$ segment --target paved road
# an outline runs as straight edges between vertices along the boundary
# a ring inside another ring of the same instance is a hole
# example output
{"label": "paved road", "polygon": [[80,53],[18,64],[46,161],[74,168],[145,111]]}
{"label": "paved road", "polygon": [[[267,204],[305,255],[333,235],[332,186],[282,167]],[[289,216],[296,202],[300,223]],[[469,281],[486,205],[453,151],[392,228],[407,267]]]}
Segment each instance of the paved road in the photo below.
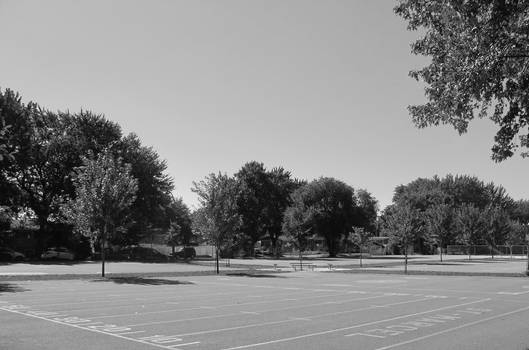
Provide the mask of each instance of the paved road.
{"label": "paved road", "polygon": [[99,280],[0,282],[0,349],[18,350],[27,349],[181,349],[185,350],[288,349],[351,349],[374,350],[397,349],[502,349],[526,350],[529,346],[527,323],[529,316],[529,280],[522,278],[415,276],[300,272],[296,273],[248,277],[242,274],[149,279],[131,278]]}

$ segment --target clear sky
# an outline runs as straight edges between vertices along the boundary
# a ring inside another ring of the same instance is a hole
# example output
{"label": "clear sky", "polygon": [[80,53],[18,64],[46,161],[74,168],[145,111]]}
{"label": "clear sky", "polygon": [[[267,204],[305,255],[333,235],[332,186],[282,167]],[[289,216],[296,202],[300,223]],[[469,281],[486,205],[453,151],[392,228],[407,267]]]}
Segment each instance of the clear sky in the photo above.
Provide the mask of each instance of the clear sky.
{"label": "clear sky", "polygon": [[407,183],[418,177],[452,174],[468,174],[503,185],[515,199],[529,198],[527,182],[529,162],[517,156],[498,165],[489,158],[496,128],[489,120],[472,122],[469,134],[460,137],[450,126],[416,130],[405,106],[424,102],[422,86],[407,76],[408,71],[425,64],[426,59],[410,55],[409,44],[417,35],[406,31],[406,23],[393,14],[394,1],[350,0],[296,0],[76,1],[0,0],[0,87],[18,90],[26,101],[33,100],[52,110],[93,110],[120,124],[125,132],[137,132],[145,145],[152,146],[168,164],[168,172],[174,179],[176,196],[180,196],[193,208],[198,202],[189,187],[209,173],[221,171],[233,174],[247,161],[256,160],[264,163],[266,167],[283,166],[296,177],[310,180],[323,176],[335,177],[357,188],[365,188],[375,196],[383,207],[391,202],[395,186]]}

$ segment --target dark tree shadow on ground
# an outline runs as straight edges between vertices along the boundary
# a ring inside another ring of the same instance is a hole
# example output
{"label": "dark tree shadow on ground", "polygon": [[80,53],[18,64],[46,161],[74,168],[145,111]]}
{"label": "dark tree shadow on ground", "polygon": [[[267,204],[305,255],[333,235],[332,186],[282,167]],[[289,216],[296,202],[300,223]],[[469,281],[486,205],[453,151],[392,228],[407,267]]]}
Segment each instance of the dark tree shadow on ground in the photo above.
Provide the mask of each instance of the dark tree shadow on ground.
{"label": "dark tree shadow on ground", "polygon": [[126,284],[147,285],[185,285],[194,284],[194,283],[187,281],[172,280],[155,278],[131,277],[113,277],[107,278],[102,279],[92,280],[92,282],[112,282],[118,284]]}
{"label": "dark tree shadow on ground", "polygon": [[286,276],[269,274],[262,274],[246,273],[240,272],[242,273],[226,273],[226,276],[235,277],[245,277],[264,278],[286,278]]}
{"label": "dark tree shadow on ground", "polygon": [[24,292],[29,290],[16,285],[11,283],[6,283],[0,282],[0,295],[3,293],[11,293]]}

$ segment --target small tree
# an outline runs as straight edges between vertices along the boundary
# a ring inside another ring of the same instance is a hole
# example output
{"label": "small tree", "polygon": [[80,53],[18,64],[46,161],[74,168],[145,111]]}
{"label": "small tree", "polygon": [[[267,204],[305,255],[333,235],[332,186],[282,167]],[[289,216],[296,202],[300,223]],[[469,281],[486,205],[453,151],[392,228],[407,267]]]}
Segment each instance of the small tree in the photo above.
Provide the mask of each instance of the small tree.
{"label": "small tree", "polygon": [[105,248],[107,240],[116,230],[124,226],[129,220],[129,209],[136,198],[137,180],[130,173],[130,165],[122,163],[120,159],[116,159],[108,152],[103,152],[95,159],[84,159],[84,165],[78,169],[74,179],[76,198],[68,202],[63,210],[69,220],[74,226],[76,231],[90,238],[92,242],[100,241],[102,266],[102,277],[105,277]]}
{"label": "small tree", "polygon": [[525,226],[518,221],[509,219],[509,229],[506,235],[505,239],[505,243],[509,248],[511,261],[513,257],[513,245],[524,245],[525,241]]}
{"label": "small tree", "polygon": [[196,233],[215,246],[216,250],[216,271],[219,275],[219,257],[221,248],[230,241],[240,224],[240,217],[237,211],[236,195],[237,185],[234,179],[220,173],[218,174],[211,174],[203,180],[199,182],[194,182],[193,192],[197,193],[201,207],[193,214],[193,227]]}
{"label": "small tree", "polygon": [[171,246],[173,255],[175,252],[175,246],[178,245],[188,246],[193,238],[191,215],[189,209],[182,199],[178,198],[179,199],[172,199],[171,203],[166,210],[166,214],[169,219],[169,223],[166,238],[166,243]]}
{"label": "small tree", "polygon": [[489,245],[492,259],[494,259],[494,252],[498,245],[503,243],[506,237],[509,230],[509,220],[508,216],[506,212],[500,208],[492,207],[488,207],[483,213],[482,217],[483,225],[483,237],[486,242]]}
{"label": "small tree", "polygon": [[426,228],[429,240],[436,244],[439,249],[440,261],[443,261],[442,249],[444,244],[446,244],[450,238],[451,233],[453,213],[451,207],[445,204],[438,204],[426,210],[425,215]]}
{"label": "small tree", "polygon": [[287,208],[284,214],[282,229],[284,236],[283,236],[285,240],[293,244],[295,248],[297,248],[299,252],[300,268],[302,271],[303,251],[307,248],[308,240],[311,236],[312,227],[311,222],[313,213],[311,208],[304,208],[303,204],[299,201],[295,201],[293,205]]}
{"label": "small tree", "polygon": [[357,227],[353,226],[353,232],[349,233],[350,240],[356,245],[359,247],[360,253],[360,267],[363,267],[362,262],[362,252],[365,247],[370,240],[373,235],[371,232],[367,231],[363,228],[361,227]]}
{"label": "small tree", "polygon": [[468,259],[471,260],[471,245],[477,241],[483,229],[482,217],[481,210],[472,204],[464,204],[456,210],[454,223],[457,234],[457,241],[461,244],[465,245],[467,249]]}
{"label": "small tree", "polygon": [[421,231],[422,228],[420,220],[417,212],[407,205],[398,205],[390,209],[392,209],[385,217],[383,232],[389,237],[391,242],[399,247],[404,251],[405,261],[404,271],[407,275],[408,255],[408,247],[415,239]]}

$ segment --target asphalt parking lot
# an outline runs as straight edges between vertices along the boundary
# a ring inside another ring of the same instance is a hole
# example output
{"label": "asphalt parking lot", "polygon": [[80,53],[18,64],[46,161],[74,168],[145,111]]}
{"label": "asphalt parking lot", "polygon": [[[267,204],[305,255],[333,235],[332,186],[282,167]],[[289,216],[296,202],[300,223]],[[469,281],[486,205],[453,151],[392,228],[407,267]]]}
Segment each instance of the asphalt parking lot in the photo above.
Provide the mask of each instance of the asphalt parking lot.
{"label": "asphalt parking lot", "polygon": [[438,276],[416,276],[299,272],[273,275],[234,275],[145,278],[138,277],[47,281],[22,281],[0,282],[0,349],[18,350],[27,349],[152,349],[156,348],[194,350],[208,349],[223,350],[248,349],[356,349],[369,350],[398,349],[529,349],[529,280],[525,278],[510,278]]}

